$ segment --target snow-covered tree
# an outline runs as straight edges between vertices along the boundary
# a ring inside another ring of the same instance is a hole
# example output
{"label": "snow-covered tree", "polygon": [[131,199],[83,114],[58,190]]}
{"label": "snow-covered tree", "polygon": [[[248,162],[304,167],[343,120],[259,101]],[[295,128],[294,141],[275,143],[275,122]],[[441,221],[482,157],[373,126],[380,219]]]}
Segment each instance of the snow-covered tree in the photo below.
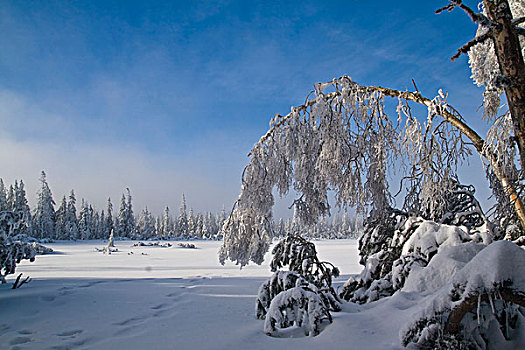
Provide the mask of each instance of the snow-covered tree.
{"label": "snow-covered tree", "polygon": [[[55,212],[54,207],[55,203],[53,199],[52,194],[46,179],[46,173],[42,170],[40,179],[41,187],[37,194],[37,204],[33,219],[35,235],[39,238],[54,237],[55,233]],[[19,188],[23,188],[22,182]],[[17,197],[17,203],[18,201],[18,195]]]}
{"label": "snow-covered tree", "polygon": [[7,191],[2,178],[0,178],[0,212],[5,211],[9,209],[8,207],[7,196]]}
{"label": "snow-covered tree", "polygon": [[[324,83],[315,84],[313,97],[284,116],[278,115],[271,121],[270,129],[251,150],[249,163],[243,173],[241,193],[228,220],[223,227],[224,240],[220,253],[220,260],[230,259],[243,266],[250,261],[260,263],[270,243],[274,186],[282,196],[292,187],[301,195],[294,203],[303,222],[316,222],[320,216],[329,214],[328,190],[335,190],[335,204],[340,207],[353,206],[378,222],[389,217],[393,207],[387,174],[395,165],[404,164],[400,169],[407,169],[404,185],[407,195],[402,209],[408,213],[433,218],[447,211],[447,197],[458,184],[456,169],[473,150],[480,154],[489,173],[502,189],[502,199],[508,201],[525,232],[525,210],[520,196],[522,184],[517,166],[525,167],[525,122],[521,122],[525,111],[525,67],[518,37],[523,30],[520,18],[524,6],[522,1],[510,0],[511,8],[506,0],[487,0],[483,2],[486,14],[476,13],[458,1],[451,1],[447,11],[459,6],[467,12],[484,33],[460,49],[460,53],[468,52],[476,44],[493,40],[498,66],[486,60],[489,48],[471,54],[482,63],[473,67],[475,76],[479,71],[505,91],[510,110],[496,119],[485,141],[472,129],[458,111],[447,103],[447,94],[441,91],[432,99],[426,98],[418,91],[400,91],[382,87],[361,85],[346,76]],[[413,114],[408,103],[417,103],[427,107],[428,113],[423,123]],[[386,97],[398,99],[397,109],[390,118],[385,104]],[[476,79],[476,83],[489,84],[484,80]],[[490,109],[490,104],[486,101],[485,108]]]}
{"label": "snow-covered tree", "polygon": [[94,232],[93,221],[93,212],[91,207],[87,201],[82,198],[81,202],[81,206],[79,214],[78,225],[80,238],[84,240],[92,238]]}
{"label": "snow-covered tree", "polygon": [[163,215],[161,225],[160,235],[165,239],[167,239],[172,236],[175,235],[174,224],[173,226],[173,221],[170,215],[170,211],[168,206],[166,206]]}
{"label": "snow-covered tree", "polygon": [[109,236],[109,232],[106,225],[107,224],[105,216],[105,212],[103,209],[100,213],[99,218],[98,217],[99,222],[97,228],[97,236],[99,239],[103,239]]}
{"label": "snow-covered tree", "polygon": [[185,238],[187,237],[189,233],[188,222],[186,206],[186,202],[184,194],[182,194],[181,202],[178,220],[177,223],[177,236],[179,236]]}
{"label": "snow-covered tree", "polygon": [[74,190],[71,190],[68,200],[67,206],[66,227],[66,235],[65,239],[71,239],[75,240],[80,238],[80,234],[77,215],[76,206],[76,199],[75,195]]}
{"label": "snow-covered tree", "polygon": [[128,187],[126,190],[126,195],[123,194],[122,197],[119,212],[117,219],[117,230],[116,235],[122,237],[133,237],[135,234],[135,221],[133,213],[132,204],[132,198]]}
{"label": "snow-covered tree", "polygon": [[113,209],[113,206],[111,202],[111,198],[108,198],[107,203],[106,217],[105,218],[106,222],[105,226],[106,230],[106,234],[109,235],[114,229]]}
{"label": "snow-covered tree", "polygon": [[143,239],[149,239],[153,238],[156,234],[155,229],[155,221],[146,206],[141,213],[138,220],[137,227],[138,232],[139,236]]}
{"label": "snow-covered tree", "polygon": [[[510,273],[517,269],[505,267],[508,251],[517,258],[509,266],[523,265],[524,251],[509,241],[490,244],[493,238],[510,240],[525,245],[525,208],[523,201],[525,190],[525,98],[525,2],[521,0],[483,0],[479,13],[457,0],[451,0],[439,13],[460,8],[479,26],[477,36],[458,50],[457,56],[469,53],[474,83],[485,87],[484,112],[490,128],[484,140],[449,103],[447,94],[440,89],[434,98],[426,98],[415,86],[415,91],[402,91],[376,86],[361,85],[347,76],[314,85],[314,90],[303,105],[293,107],[287,115],[277,115],[272,119],[269,130],[251,149],[249,162],[243,173],[241,192],[228,219],[222,229],[224,240],[218,257],[222,263],[228,258],[242,266],[250,262],[261,263],[271,241],[273,194],[274,187],[282,197],[292,188],[300,195],[294,202],[301,224],[311,225],[330,212],[332,206],[342,208],[353,207],[366,218],[359,244],[363,273],[355,279],[351,278],[344,287],[343,296],[359,302],[372,301],[395,292],[417,271],[428,269],[437,259],[443,262],[444,246],[460,247],[455,254],[461,255],[468,245],[480,246],[491,253],[470,256],[472,265],[452,281],[403,335],[403,343],[415,342],[431,349],[459,343],[439,343],[439,337],[458,328],[462,318],[477,305],[478,315],[469,315],[489,332],[474,331],[465,338],[477,337],[476,348],[486,348],[487,334],[508,329],[508,319],[493,311],[494,317],[480,317],[480,304],[485,300],[492,304],[492,296],[500,292],[499,299],[524,306],[525,287],[520,276]],[[461,183],[456,170],[473,151],[480,155],[497,204],[495,230],[491,230],[491,224],[474,196],[474,189]],[[307,298],[300,293],[284,297],[271,322],[293,322],[283,309],[290,310],[299,299],[303,304]],[[390,191],[389,174],[394,172],[401,176],[403,197],[398,209]],[[426,106],[426,116],[417,116],[413,103]],[[397,109],[390,110],[389,97],[397,100]],[[498,97],[505,92],[506,104],[502,104]],[[433,272],[430,278],[439,279],[441,274]],[[421,288],[430,287],[431,283],[418,283]],[[506,296],[500,290],[510,287]],[[331,189],[335,200],[329,201]],[[273,333],[274,323],[267,327]]]}
{"label": "snow-covered tree", "polygon": [[68,212],[66,195],[64,195],[58,208],[56,211],[55,234],[55,239],[66,239],[67,235],[67,216]]}
{"label": "snow-covered tree", "polygon": [[11,209],[13,212],[20,219],[19,226],[17,232],[20,234],[31,235],[32,231],[33,224],[30,207],[29,207],[24,186],[23,180],[18,181],[20,182],[15,181],[13,196],[11,204]]}
{"label": "snow-covered tree", "polygon": [[11,211],[5,210],[0,211],[0,283],[6,283],[6,276],[10,274],[15,274],[16,266],[23,259],[34,261],[37,252],[31,244],[18,241],[13,241],[11,238],[20,234],[18,230],[20,222],[22,222],[18,216]]}
{"label": "snow-covered tree", "polygon": [[204,222],[203,215],[202,213],[198,213],[196,219],[196,229],[195,234],[196,238],[202,239],[203,237],[203,230]]}

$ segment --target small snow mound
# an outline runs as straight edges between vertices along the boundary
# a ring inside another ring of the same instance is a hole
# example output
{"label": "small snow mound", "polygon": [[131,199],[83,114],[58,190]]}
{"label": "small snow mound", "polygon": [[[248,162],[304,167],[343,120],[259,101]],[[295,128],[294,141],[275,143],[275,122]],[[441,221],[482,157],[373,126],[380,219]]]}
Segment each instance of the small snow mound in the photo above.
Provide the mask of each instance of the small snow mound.
{"label": "small snow mound", "polygon": [[487,245],[472,242],[468,242],[455,246],[448,246],[440,248],[439,253],[433,257],[427,267],[417,267],[412,269],[406,280],[402,290],[405,292],[417,292],[426,295],[432,294],[449,282],[454,274],[461,269],[477,254]]}
{"label": "small snow mound", "polygon": [[453,283],[459,284],[463,281],[468,281],[466,292],[473,291],[492,290],[497,285],[502,285],[510,283],[513,288],[525,292],[525,250],[514,243],[506,240],[500,240],[489,245],[478,254],[460,271],[454,276]]}
{"label": "small snow mound", "polygon": [[423,221],[404,245],[402,251],[402,255],[407,255],[412,252],[418,253],[425,257],[429,261],[440,247],[453,246],[472,240],[466,229],[462,227],[440,224],[430,221]]}

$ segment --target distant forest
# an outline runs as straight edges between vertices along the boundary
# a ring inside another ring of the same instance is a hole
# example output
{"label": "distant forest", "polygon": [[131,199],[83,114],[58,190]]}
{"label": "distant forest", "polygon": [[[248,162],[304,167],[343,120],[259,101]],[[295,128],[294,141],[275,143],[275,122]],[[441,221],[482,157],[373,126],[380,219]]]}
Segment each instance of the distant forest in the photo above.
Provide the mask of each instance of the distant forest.
{"label": "distant forest", "polygon": [[[7,211],[14,213],[17,219],[18,234],[42,240],[74,240],[107,239],[113,230],[114,238],[142,240],[177,239],[208,239],[213,240],[222,239],[221,229],[227,215],[224,209],[218,213],[195,213],[193,209],[187,210],[186,200],[183,193],[178,214],[174,216],[167,205],[162,215],[154,216],[146,207],[138,215],[134,214],[131,192],[128,187],[122,195],[118,212],[114,211],[112,200],[108,198],[106,208],[98,211],[89,202],[82,198],[78,207],[75,193],[73,189],[68,196],[64,195],[57,207],[43,170],[40,177],[41,186],[37,193],[36,207],[31,210],[28,204],[23,180],[17,180],[7,188],[0,177],[0,212]],[[362,230],[362,219],[349,216],[346,212],[342,216],[337,214],[329,221],[327,217],[320,220],[318,224],[311,226],[302,226],[296,218],[286,220],[280,219],[272,225],[275,237],[283,237],[290,233],[298,234],[310,238],[356,238]]]}

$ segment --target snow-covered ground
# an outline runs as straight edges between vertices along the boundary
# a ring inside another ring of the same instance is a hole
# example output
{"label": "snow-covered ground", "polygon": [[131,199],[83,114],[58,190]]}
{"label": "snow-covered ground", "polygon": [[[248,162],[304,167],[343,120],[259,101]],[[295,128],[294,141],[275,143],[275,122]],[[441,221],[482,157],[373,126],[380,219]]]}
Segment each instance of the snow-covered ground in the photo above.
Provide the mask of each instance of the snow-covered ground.
{"label": "snow-covered ground", "polygon": [[[303,337],[297,329],[284,332],[282,338],[273,338],[263,334],[263,321],[255,319],[255,300],[259,285],[271,275],[267,263],[261,266],[249,265],[241,270],[233,264],[222,266],[218,263],[217,254],[220,242],[200,241],[194,242],[198,249],[179,248],[176,241],[171,248],[151,247],[133,247],[130,241],[115,242],[119,252],[107,255],[95,251],[95,247],[101,248],[106,244],[100,241],[48,243],[55,253],[38,257],[34,263],[23,261],[16,271],[32,276],[33,281],[17,290],[10,289],[11,283],[0,286],[0,349],[241,349],[400,349],[399,331],[408,321],[411,314],[417,310],[418,298],[414,293],[400,293],[369,305],[344,304],[342,312],[333,313],[334,321],[317,337]],[[360,272],[361,267],[358,263],[357,244],[355,240],[316,241],[320,259],[332,262],[340,268],[342,275],[337,284],[341,285],[349,276]]]}

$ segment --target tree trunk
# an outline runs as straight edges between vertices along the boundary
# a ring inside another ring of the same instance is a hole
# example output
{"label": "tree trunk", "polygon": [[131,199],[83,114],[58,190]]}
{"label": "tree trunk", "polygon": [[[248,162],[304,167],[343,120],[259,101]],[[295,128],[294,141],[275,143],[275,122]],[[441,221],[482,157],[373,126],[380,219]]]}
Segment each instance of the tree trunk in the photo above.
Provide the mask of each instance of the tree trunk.
{"label": "tree trunk", "polygon": [[519,40],[519,36],[512,22],[512,14],[507,0],[484,0],[483,2],[488,16],[496,25],[493,29],[493,39],[495,51],[503,78],[505,86],[505,91],[514,127],[514,131],[520,155],[521,170],[525,169],[525,64],[522,53]]}

